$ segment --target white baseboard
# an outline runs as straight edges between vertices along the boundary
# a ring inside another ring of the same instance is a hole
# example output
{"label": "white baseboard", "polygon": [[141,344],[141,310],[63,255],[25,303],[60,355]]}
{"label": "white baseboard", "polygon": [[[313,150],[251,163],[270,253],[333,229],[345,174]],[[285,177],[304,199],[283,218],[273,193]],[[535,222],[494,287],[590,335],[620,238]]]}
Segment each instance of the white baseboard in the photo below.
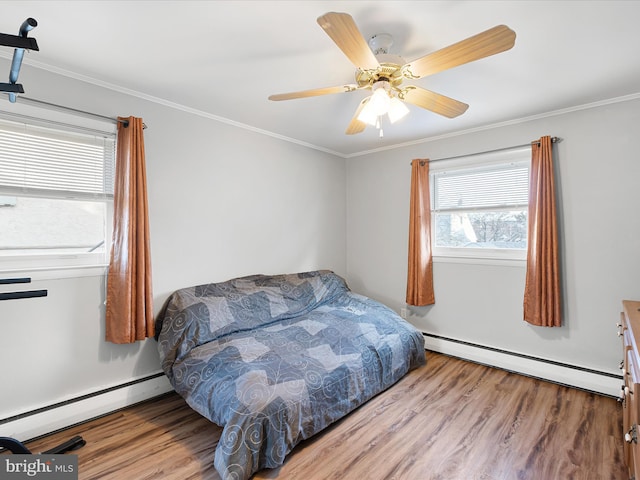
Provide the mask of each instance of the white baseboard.
{"label": "white baseboard", "polygon": [[[112,388],[94,395],[89,395],[30,414],[26,414],[0,424],[0,437],[11,437],[24,442],[115,411],[169,392],[173,389],[166,376],[162,375]],[[622,380],[608,374],[533,358],[446,338],[431,336],[425,332],[425,349],[510,371],[613,397],[618,397]]]}
{"label": "white baseboard", "polygon": [[533,377],[613,397],[619,397],[622,378],[605,372],[600,373],[594,370],[547,361],[496,349],[431,335],[424,332],[425,348],[429,350]]}
{"label": "white baseboard", "polygon": [[113,387],[93,395],[86,395],[77,400],[72,400],[47,408],[40,409],[35,413],[28,413],[0,424],[0,437],[11,437],[23,442],[33,439],[112,412],[169,392],[173,389],[166,376],[162,375],[126,384],[121,387]]}

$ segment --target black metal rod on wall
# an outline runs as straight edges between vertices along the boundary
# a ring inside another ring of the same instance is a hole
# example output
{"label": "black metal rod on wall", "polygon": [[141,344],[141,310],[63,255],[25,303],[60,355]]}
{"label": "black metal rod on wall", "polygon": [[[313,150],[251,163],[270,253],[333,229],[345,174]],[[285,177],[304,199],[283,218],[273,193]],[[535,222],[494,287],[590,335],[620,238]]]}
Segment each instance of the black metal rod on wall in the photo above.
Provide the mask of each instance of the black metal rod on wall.
{"label": "black metal rod on wall", "polygon": [[48,292],[47,290],[29,290],[31,291],[10,292],[0,293],[0,301],[7,300],[22,299],[39,297],[43,297],[47,296]]}
{"label": "black metal rod on wall", "polygon": [[25,283],[29,283],[31,282],[31,278],[27,277],[22,277],[24,278],[14,278],[0,279],[0,284],[10,284]]}

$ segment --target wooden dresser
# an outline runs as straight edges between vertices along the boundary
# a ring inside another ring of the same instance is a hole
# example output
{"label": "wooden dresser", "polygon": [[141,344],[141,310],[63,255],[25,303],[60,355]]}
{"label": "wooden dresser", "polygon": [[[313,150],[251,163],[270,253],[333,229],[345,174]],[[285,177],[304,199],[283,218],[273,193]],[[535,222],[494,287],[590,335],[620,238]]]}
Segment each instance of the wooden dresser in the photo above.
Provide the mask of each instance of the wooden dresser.
{"label": "wooden dresser", "polygon": [[622,337],[623,355],[621,366],[623,377],[623,384],[621,388],[620,399],[623,409],[624,458],[629,471],[629,478],[640,480],[640,446],[637,439],[640,434],[640,360],[639,350],[640,332],[640,301],[631,301],[625,300],[618,325],[618,335]]}

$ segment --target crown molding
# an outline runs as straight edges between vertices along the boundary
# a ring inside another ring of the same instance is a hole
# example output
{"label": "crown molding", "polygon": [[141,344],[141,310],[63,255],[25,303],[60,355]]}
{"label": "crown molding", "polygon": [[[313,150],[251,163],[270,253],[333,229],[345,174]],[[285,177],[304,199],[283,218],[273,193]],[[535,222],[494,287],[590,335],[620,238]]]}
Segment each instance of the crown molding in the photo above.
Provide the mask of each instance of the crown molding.
{"label": "crown molding", "polygon": [[[429,137],[409,142],[400,143],[374,149],[347,154],[339,152],[292,138],[213,114],[141,92],[127,88],[98,79],[54,66],[35,60],[25,58],[22,62],[36,68],[91,84],[137,98],[229,125],[316,150],[346,159],[417,145],[479,132],[565,114],[638,99],[640,98],[640,92],[632,94],[556,110],[543,113],[491,124]],[[11,59],[12,57],[4,52],[0,52],[0,57]]]}
{"label": "crown molding", "polygon": [[535,120],[561,115],[578,111],[591,109],[613,104],[625,102],[640,99],[640,92],[636,93],[604,100],[562,109],[555,110],[543,113],[496,123],[486,125],[435,136],[427,137],[414,141],[396,144],[371,150],[364,151],[346,155],[345,158],[350,158],[377,153],[383,151],[406,147],[464,135],[498,128],[513,125],[524,123]]}

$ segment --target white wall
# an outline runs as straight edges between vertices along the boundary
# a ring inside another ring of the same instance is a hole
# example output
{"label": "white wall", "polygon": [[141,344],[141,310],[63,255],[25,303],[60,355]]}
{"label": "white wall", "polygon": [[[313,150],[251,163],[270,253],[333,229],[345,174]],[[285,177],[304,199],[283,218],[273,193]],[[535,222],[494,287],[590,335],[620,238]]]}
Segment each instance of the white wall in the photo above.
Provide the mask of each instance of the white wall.
{"label": "white wall", "polygon": [[[145,132],[155,312],[159,311],[168,294],[178,288],[256,273],[284,273],[326,268],[344,276],[346,270],[345,191],[345,161],[330,155],[198,115],[24,65],[20,75],[29,97],[114,117],[118,115],[142,117],[148,128]],[[19,272],[33,277],[34,282],[25,288],[48,289],[48,297],[0,302],[0,435],[29,438],[49,430],[15,423],[3,424],[3,419],[119,385],[160,372],[156,342],[152,339],[130,345],[116,345],[104,342],[104,277],[100,271],[87,273]],[[142,397],[126,394],[121,402],[130,403]],[[0,286],[0,291],[13,291],[22,286]],[[0,61],[0,71],[9,71],[8,61]],[[7,111],[13,105],[3,99],[0,108]]]}
{"label": "white wall", "polygon": [[558,179],[564,299],[564,325],[559,328],[533,327],[521,319],[525,263],[491,264],[434,262],[434,275],[436,304],[430,307],[410,308],[408,319],[424,332],[604,372],[619,374],[618,365],[622,357],[620,340],[615,335],[622,299],[640,299],[640,203],[638,143],[640,136],[640,100],[634,99],[525,121],[349,159],[347,167],[347,270],[352,287],[381,300],[399,312],[405,305],[410,162],[414,158],[443,158],[525,144],[544,135],[558,136],[563,140],[556,145],[555,158],[559,165]]}

